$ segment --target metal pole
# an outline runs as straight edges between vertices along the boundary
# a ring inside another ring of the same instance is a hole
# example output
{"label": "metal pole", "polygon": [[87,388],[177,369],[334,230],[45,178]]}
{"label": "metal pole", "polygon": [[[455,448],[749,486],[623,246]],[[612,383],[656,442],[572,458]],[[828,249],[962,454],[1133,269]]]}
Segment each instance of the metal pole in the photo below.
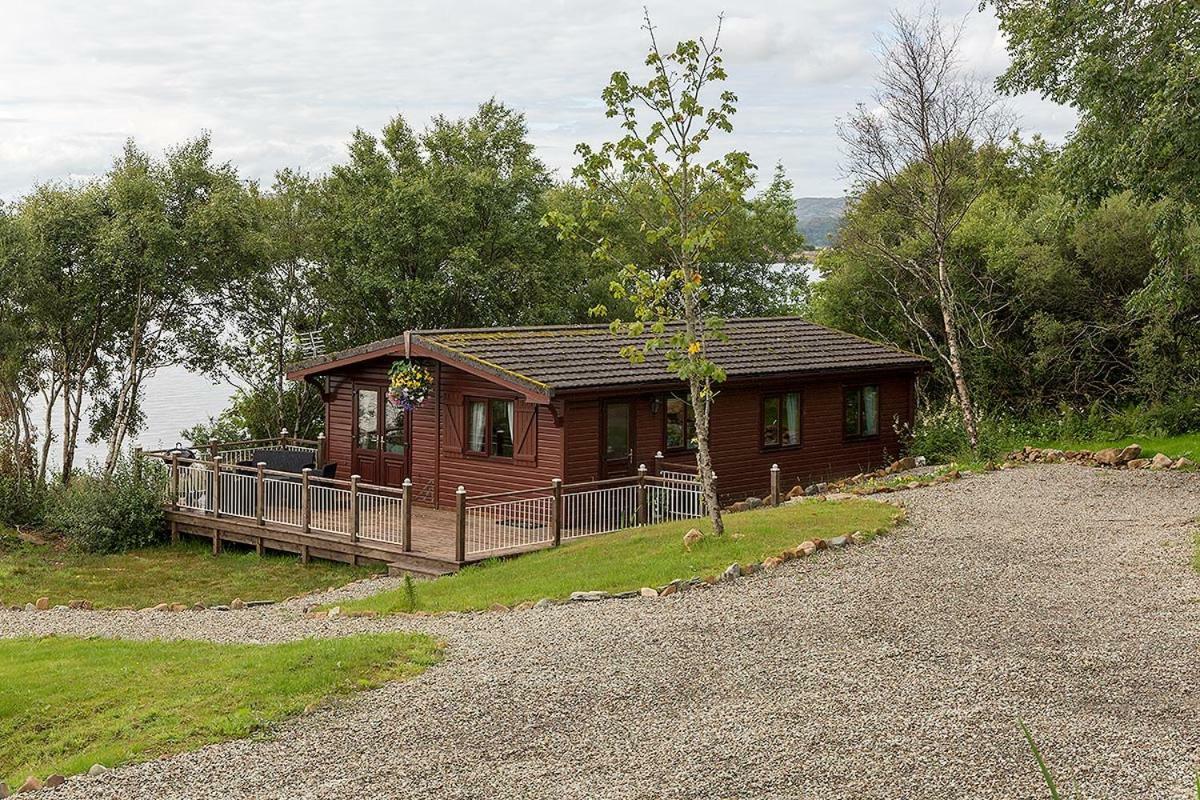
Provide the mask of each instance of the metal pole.
{"label": "metal pole", "polygon": [[553,544],[556,548],[561,544],[563,523],[563,505],[562,480],[558,477],[552,479],[552,493],[553,497],[552,508],[552,518]]}
{"label": "metal pole", "polygon": [[287,428],[283,427],[280,432],[280,442],[281,446],[287,446],[289,442],[289,432]]}
{"label": "metal pole", "polygon": [[770,482],[771,506],[778,506],[780,502],[780,469],[778,464],[772,464],[770,471]]}
{"label": "metal pole", "polygon": [[258,462],[256,465],[256,514],[257,524],[261,526],[265,524],[264,520],[265,514],[265,476],[264,472],[266,467],[266,462]]}
{"label": "metal pole", "polygon": [[466,543],[466,522],[467,492],[464,486],[460,485],[456,491],[456,516],[455,560],[459,562],[465,561]]}
{"label": "metal pole", "polygon": [[637,508],[637,525],[643,525],[647,524],[648,518],[648,503],[646,478],[647,474],[647,468],[645,464],[641,464],[638,468],[638,479],[636,496]]}
{"label": "metal pole", "polygon": [[305,534],[310,533],[311,518],[310,477],[312,469],[306,467],[302,469],[301,478],[301,507],[302,529]]}
{"label": "metal pole", "polygon": [[654,457],[655,476],[661,476],[664,459],[663,451],[657,451]]}
{"label": "metal pole", "polygon": [[350,480],[351,522],[351,542],[357,542],[359,534],[360,524],[359,493],[359,475],[351,475]]}
{"label": "metal pole", "polygon": [[412,548],[412,489],[413,485],[411,479],[405,478],[402,485],[402,511],[403,515],[402,520],[402,548],[403,552],[411,552]]}
{"label": "metal pole", "polygon": [[319,470],[325,466],[326,458],[326,450],[327,444],[324,432],[319,433],[317,439],[316,466]]}

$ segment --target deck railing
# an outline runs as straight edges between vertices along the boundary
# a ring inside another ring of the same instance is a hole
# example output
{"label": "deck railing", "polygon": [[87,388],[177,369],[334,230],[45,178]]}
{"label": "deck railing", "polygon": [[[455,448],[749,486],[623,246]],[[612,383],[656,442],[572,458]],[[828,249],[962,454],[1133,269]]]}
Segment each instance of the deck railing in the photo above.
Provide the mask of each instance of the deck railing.
{"label": "deck railing", "polygon": [[[406,478],[402,489],[365,484],[355,475],[346,480],[319,477],[308,467],[297,473],[267,469],[261,462],[253,466],[227,462],[223,453],[239,453],[235,447],[208,459],[184,457],[177,451],[159,451],[140,454],[166,463],[169,472],[163,501],[173,509],[239,520],[262,526],[285,527],[307,535],[310,531],[348,537],[351,542],[379,542],[405,553],[412,551],[413,484]],[[459,562],[555,546],[569,540],[665,521],[701,518],[708,514],[701,486],[694,473],[665,469],[652,476],[643,464],[634,476],[567,485],[555,478],[549,486],[472,496],[461,486],[457,488],[454,560]],[[772,465],[770,503],[779,504],[779,467]],[[261,449],[262,440],[250,443],[249,450]],[[308,445],[280,442],[281,446],[300,448]]]}

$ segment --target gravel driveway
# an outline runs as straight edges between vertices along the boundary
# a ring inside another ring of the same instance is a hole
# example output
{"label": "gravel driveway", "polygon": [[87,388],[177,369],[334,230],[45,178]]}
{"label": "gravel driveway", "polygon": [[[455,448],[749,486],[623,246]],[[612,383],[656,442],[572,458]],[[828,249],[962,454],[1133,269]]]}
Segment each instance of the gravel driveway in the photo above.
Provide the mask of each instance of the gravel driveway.
{"label": "gravel driveway", "polygon": [[67,784],[45,795],[56,798],[479,798],[726,798],[737,797],[888,798],[1046,797],[1014,720],[1025,718],[1060,776],[1074,775],[1084,797],[1186,798],[1200,761],[1200,579],[1189,567],[1193,520],[1200,515],[1200,474],[1111,472],[1057,465],[1000,472],[906,493],[911,525],[875,543],[786,565],[773,573],[670,598],[556,607],[550,610],[418,620],[308,620],[282,608],[166,615],[66,612],[0,614],[2,636],[53,630],[149,637],[169,623],[175,635],[260,641],[381,629],[389,625],[429,630],[450,642],[449,660],[411,683],[388,686],[303,717],[272,738],[233,742]]}

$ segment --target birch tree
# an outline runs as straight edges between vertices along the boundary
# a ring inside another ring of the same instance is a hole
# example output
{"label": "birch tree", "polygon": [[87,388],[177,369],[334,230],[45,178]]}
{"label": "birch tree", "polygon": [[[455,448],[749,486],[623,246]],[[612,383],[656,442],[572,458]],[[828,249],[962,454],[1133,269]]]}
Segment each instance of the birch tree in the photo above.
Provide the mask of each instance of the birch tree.
{"label": "birch tree", "polygon": [[[624,135],[597,148],[581,143],[576,150],[582,161],[573,174],[590,192],[578,215],[552,214],[547,218],[568,238],[579,238],[591,244],[593,258],[607,265],[619,265],[619,275],[611,284],[612,295],[630,309],[628,318],[612,320],[611,330],[628,338],[620,353],[635,364],[652,355],[665,358],[667,369],[687,384],[696,427],[698,474],[715,535],[724,533],[716,490],[710,446],[710,412],[725,372],[709,355],[710,344],[723,338],[722,320],[713,313],[705,265],[720,242],[724,220],[744,206],[746,193],[753,184],[753,165],[747,153],[736,150],[709,161],[703,153],[715,134],[731,132],[737,97],[731,90],[717,91],[717,85],[726,78],[719,47],[721,20],[710,43],[704,39],[683,41],[670,50],[661,49],[648,13],[643,26],[650,39],[645,83],[636,82],[626,71],[614,72],[602,95],[609,117],[618,120]],[[655,261],[623,261],[621,249],[603,235],[606,219],[627,216],[659,257]],[[602,304],[592,310],[596,316],[608,316],[608,309]]]}
{"label": "birch tree", "polygon": [[[897,236],[871,235],[889,228],[849,228],[838,242],[843,249],[883,261],[908,280],[890,282],[897,304],[911,325],[919,330],[949,375],[971,447],[978,446],[977,412],[970,379],[964,366],[963,308],[956,282],[956,265],[951,262],[951,243],[959,227],[988,186],[991,173],[1002,165],[998,144],[1012,134],[1010,121],[993,92],[961,69],[958,53],[961,27],[946,29],[935,12],[916,19],[897,12],[893,17],[893,32],[883,43],[877,89],[871,105],[862,104],[839,124],[839,133],[847,148],[847,171],[858,193],[871,189],[881,211],[913,222],[914,234]],[[936,319],[922,313],[920,306],[931,301],[937,311]]]}

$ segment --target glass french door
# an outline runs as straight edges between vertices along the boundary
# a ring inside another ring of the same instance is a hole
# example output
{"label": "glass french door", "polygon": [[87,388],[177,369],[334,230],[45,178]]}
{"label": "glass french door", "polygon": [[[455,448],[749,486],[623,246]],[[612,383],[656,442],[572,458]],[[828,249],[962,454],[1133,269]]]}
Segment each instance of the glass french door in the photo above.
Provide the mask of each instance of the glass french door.
{"label": "glass french door", "polygon": [[386,387],[356,386],[354,392],[353,473],[358,474],[364,482],[380,485],[400,486],[408,473],[408,458],[410,439],[410,426],[407,412],[386,402]]}
{"label": "glass french door", "polygon": [[636,470],[634,462],[635,434],[634,404],[626,400],[605,401],[602,410],[602,471],[605,478],[623,477],[634,474]]}

